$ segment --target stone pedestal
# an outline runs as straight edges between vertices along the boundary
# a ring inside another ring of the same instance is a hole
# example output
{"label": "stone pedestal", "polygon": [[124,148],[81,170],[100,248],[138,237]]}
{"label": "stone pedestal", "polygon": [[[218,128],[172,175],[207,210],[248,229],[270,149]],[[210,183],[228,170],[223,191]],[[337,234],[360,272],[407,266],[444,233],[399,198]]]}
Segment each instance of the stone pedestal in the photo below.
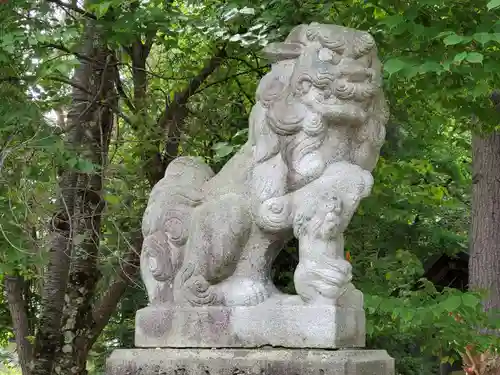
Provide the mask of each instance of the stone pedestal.
{"label": "stone pedestal", "polygon": [[147,349],[115,350],[107,362],[107,375],[248,375],[395,375],[394,361],[385,351],[373,350],[342,350],[288,349],[265,348],[255,349],[186,349]]}
{"label": "stone pedestal", "polygon": [[361,348],[365,346],[365,314],[363,309],[346,308],[333,306],[293,305],[289,306],[270,303],[264,303],[256,306],[225,307],[227,306],[184,307],[161,305],[151,306],[138,311],[136,317],[135,345],[139,347],[198,348],[257,348],[265,345],[292,348]]}

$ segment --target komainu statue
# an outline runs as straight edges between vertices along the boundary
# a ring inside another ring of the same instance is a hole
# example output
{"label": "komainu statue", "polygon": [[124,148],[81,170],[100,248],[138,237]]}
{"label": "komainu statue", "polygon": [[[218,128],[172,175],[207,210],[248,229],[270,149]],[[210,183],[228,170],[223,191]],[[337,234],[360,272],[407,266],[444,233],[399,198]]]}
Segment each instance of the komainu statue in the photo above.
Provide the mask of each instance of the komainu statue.
{"label": "komainu statue", "polygon": [[[262,79],[257,89],[256,102],[249,119],[249,140],[217,175],[200,159],[180,156],[169,165],[162,180],[153,188],[143,222],[144,243],[141,258],[141,272],[152,306],[167,306],[185,311],[209,311],[258,306],[300,306],[326,309],[355,307],[362,310],[362,295],[351,283],[351,266],[344,258],[343,234],[361,199],[369,195],[373,182],[371,172],[376,164],[384,138],[388,112],[382,90],[381,64],[378,58],[374,39],[368,33],[338,26],[313,23],[294,28],[283,43],[272,43],[265,48],[264,55],[273,62],[271,71]],[[293,235],[299,240],[299,263],[294,275],[294,283],[298,296],[283,295],[271,281],[271,266],[282,247]]]}

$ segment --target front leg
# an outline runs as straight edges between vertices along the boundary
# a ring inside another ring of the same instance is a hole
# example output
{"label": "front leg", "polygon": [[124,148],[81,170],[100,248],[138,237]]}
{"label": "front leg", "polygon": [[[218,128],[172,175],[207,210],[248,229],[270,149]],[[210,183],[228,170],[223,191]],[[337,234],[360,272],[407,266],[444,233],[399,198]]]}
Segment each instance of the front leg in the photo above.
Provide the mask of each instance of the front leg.
{"label": "front leg", "polygon": [[[323,176],[295,193],[293,203],[293,231],[299,242],[299,263],[295,276],[296,289],[305,301],[320,301],[324,302],[323,297],[335,304],[340,303],[339,298],[346,293],[352,278],[351,264],[344,259],[344,244],[343,233],[349,223],[361,200],[369,194],[373,181],[372,175],[358,166],[344,162],[338,162],[329,166]],[[344,298],[343,303],[349,304],[358,302]]]}
{"label": "front leg", "polygon": [[299,241],[299,263],[294,274],[295,289],[305,302],[309,304],[321,304],[334,305],[341,295],[345,293],[348,284],[352,278],[352,266],[343,258],[344,244],[342,231],[343,225],[343,204],[333,191],[324,192],[312,190],[308,194],[304,194],[300,200],[296,200],[293,225],[294,233]]}

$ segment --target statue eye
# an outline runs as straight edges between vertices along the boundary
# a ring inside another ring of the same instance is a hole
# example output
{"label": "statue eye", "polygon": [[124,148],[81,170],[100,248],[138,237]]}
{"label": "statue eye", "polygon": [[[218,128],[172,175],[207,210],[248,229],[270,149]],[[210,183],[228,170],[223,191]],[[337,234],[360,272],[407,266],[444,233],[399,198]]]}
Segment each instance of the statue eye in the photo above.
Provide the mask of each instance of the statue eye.
{"label": "statue eye", "polygon": [[341,56],[335,52],[327,48],[321,48],[318,52],[318,59],[323,62],[329,62],[335,65],[336,65],[340,62],[341,58]]}
{"label": "statue eye", "polygon": [[312,86],[312,82],[306,79],[299,81],[297,88],[298,93],[301,95],[306,95],[310,91]]}
{"label": "statue eye", "polygon": [[296,81],[295,88],[296,94],[301,95],[306,95],[311,90],[312,86],[313,86],[309,76],[303,76],[299,78],[298,77],[297,83]]}
{"label": "statue eye", "polygon": [[333,59],[334,55],[333,56],[334,52],[329,49],[325,48],[321,48],[318,52],[318,57],[320,61],[330,61]]}

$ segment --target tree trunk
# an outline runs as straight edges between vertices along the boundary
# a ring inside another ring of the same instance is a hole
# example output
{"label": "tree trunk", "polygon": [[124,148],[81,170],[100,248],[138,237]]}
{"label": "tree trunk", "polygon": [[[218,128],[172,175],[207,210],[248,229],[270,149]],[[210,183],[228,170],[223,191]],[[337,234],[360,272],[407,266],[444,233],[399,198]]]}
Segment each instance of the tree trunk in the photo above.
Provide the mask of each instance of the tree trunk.
{"label": "tree trunk", "polygon": [[44,293],[42,301],[42,315],[36,339],[34,375],[48,375],[54,372],[58,374],[86,374],[85,368],[89,347],[89,333],[92,326],[92,304],[96,284],[99,278],[97,265],[102,211],[104,207],[102,192],[103,185],[102,181],[113,120],[112,110],[115,106],[116,97],[113,90],[112,55],[100,38],[99,32],[91,20],[86,23],[82,41],[82,54],[86,58],[81,60],[73,78],[74,83],[71,108],[68,114],[68,129],[72,133],[66,143],[67,149],[75,153],[79,160],[75,168],[63,169],[60,186],[62,193],[60,208],[53,221],[54,244],[51,249],[48,269],[44,281]]}
{"label": "tree trunk", "polygon": [[489,295],[484,302],[485,310],[500,309],[500,132],[494,132],[485,136],[473,135],[472,141],[473,155],[472,220],[469,272],[469,286],[471,290],[485,290]]}
{"label": "tree trunk", "polygon": [[[72,239],[74,234],[73,221],[75,206],[76,189],[78,177],[74,170],[65,169],[60,172],[58,207],[52,218],[51,225],[51,243],[48,252],[48,263],[44,273],[41,303],[41,314],[37,324],[38,328],[35,339],[33,374],[42,375],[50,375],[53,370],[53,366],[56,350],[60,347],[61,333],[60,328],[65,295],[69,272],[71,255],[73,246]],[[74,126],[70,129],[67,142],[70,145],[77,145],[83,136],[83,128]]]}
{"label": "tree trunk", "polygon": [[78,175],[75,217],[73,221],[76,231],[73,240],[74,247],[70,272],[67,288],[62,324],[63,343],[56,359],[56,372],[64,374],[86,374],[86,363],[91,344],[93,322],[92,305],[95,295],[95,289],[100,277],[98,266],[99,251],[101,232],[101,218],[105,205],[103,197],[103,181],[114,117],[112,109],[116,107],[117,96],[114,91],[114,56],[93,25],[89,20],[86,37],[92,43],[86,43],[84,54],[92,60],[81,62],[80,70],[86,73],[81,76],[80,85],[87,89],[85,107],[82,113],[78,94],[73,97],[73,105],[76,110],[72,113],[73,119],[85,128],[80,147],[80,154],[87,165]]}
{"label": "tree trunk", "polygon": [[19,361],[23,375],[29,375],[31,370],[30,365],[33,354],[33,348],[29,338],[31,335],[28,316],[27,314],[28,308],[25,298],[25,280],[20,276],[16,276],[4,275],[4,284],[5,292],[8,303],[10,314],[12,318],[13,325]]}
{"label": "tree trunk", "polygon": [[[86,171],[66,169],[60,171],[60,183],[61,197],[58,210],[53,219],[53,245],[49,252],[49,263],[45,274],[41,314],[36,337],[33,374],[39,375],[64,374],[86,374],[86,360],[91,347],[106,324],[133,276],[137,272],[142,238],[140,230],[132,235],[134,247],[127,255],[127,267],[121,270],[110,288],[94,306],[95,290],[99,277],[97,264],[98,260],[101,218],[104,207],[103,196],[103,171],[106,164],[113,119],[112,111],[117,108],[115,86],[119,92],[120,83],[116,73],[115,58],[107,48],[92,20],[88,20],[82,39],[80,66],[75,70],[71,109],[68,113],[68,131],[67,148],[74,151],[87,162],[91,162],[98,169]],[[150,185],[156,183],[163,175],[166,164],[176,156],[178,143],[178,133],[187,113],[184,107],[190,97],[220,64],[225,55],[223,48],[209,61],[200,74],[192,79],[184,90],[177,93],[171,106],[167,105],[164,112],[158,119],[158,133],[167,135],[168,141],[166,147],[172,154],[158,160],[158,172],[149,177]],[[144,111],[147,87],[146,67],[145,63],[151,44],[141,45],[137,40],[134,60],[134,102],[131,106],[140,112]]]}

